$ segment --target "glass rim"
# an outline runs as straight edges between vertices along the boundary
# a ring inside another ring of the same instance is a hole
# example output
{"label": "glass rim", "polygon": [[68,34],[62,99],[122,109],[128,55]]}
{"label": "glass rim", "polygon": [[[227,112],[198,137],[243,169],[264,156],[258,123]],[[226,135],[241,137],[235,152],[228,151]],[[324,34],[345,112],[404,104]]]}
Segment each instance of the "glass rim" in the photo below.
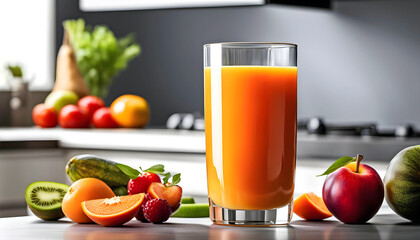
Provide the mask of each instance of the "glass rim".
{"label": "glass rim", "polygon": [[296,47],[299,45],[291,43],[271,42],[218,42],[216,43],[208,43],[203,45],[203,47],[210,47],[216,45],[229,46],[238,47],[257,46],[264,47],[262,46],[287,47]]}

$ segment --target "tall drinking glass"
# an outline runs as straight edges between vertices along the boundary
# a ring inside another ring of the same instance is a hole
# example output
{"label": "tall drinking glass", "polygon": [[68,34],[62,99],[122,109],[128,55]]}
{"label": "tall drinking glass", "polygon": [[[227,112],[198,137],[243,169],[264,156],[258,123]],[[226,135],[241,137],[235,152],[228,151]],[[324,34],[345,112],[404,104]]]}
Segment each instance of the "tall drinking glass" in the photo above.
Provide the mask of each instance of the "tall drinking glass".
{"label": "tall drinking glass", "polygon": [[297,100],[297,46],[293,44],[277,43],[215,43],[204,45],[205,107],[206,160],[207,166],[208,195],[210,206],[210,219],[217,224],[263,226],[290,223],[292,212],[296,158]]}

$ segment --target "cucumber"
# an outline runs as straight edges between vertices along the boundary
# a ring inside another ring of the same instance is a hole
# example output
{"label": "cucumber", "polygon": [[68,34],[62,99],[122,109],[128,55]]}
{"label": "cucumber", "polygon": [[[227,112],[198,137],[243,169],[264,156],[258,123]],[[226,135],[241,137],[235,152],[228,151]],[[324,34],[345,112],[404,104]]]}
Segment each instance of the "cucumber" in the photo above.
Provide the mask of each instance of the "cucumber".
{"label": "cucumber", "polygon": [[188,204],[195,203],[195,201],[193,197],[182,197],[181,200],[181,204]]}
{"label": "cucumber", "polygon": [[188,218],[192,218],[209,217],[209,204],[207,203],[191,203],[187,204],[181,204],[180,208],[170,217]]}
{"label": "cucumber", "polygon": [[116,188],[122,186],[126,187],[130,178],[125,174],[115,165],[116,163],[112,161],[103,159],[99,157],[92,155],[79,155],[74,157],[69,160],[66,166],[66,172],[70,178],[74,182],[83,178],[96,178],[104,182],[112,188]]}
{"label": "cucumber", "polygon": [[116,187],[112,188],[112,190],[116,196],[123,196],[128,195],[128,192],[126,186],[118,186],[120,187]]}

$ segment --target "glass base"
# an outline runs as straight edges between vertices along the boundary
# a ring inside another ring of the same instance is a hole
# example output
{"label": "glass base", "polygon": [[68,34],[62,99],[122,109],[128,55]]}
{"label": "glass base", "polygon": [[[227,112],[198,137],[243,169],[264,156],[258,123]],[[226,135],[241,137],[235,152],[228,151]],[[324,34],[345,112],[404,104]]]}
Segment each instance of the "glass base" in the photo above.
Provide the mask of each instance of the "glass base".
{"label": "glass base", "polygon": [[286,225],[290,222],[292,218],[293,200],[287,205],[281,208],[266,210],[240,210],[224,208],[219,206],[215,205],[209,197],[210,213],[210,219],[216,224],[229,225],[240,226],[259,227],[281,225]]}

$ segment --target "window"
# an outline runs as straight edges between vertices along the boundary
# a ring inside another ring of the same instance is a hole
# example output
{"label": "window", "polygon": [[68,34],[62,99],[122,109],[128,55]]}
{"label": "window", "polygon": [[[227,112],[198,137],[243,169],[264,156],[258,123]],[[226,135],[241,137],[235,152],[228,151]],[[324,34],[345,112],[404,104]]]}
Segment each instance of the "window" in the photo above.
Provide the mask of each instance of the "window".
{"label": "window", "polygon": [[201,7],[209,7],[226,6],[249,5],[261,5],[265,3],[265,0],[105,0],[107,1],[99,0],[80,0],[80,9],[84,11],[105,11],[128,10],[153,9],[166,8],[178,8]]}
{"label": "window", "polygon": [[35,1],[31,0],[10,0],[8,1],[0,1],[0,28],[2,32],[0,39],[0,90],[9,89],[7,82],[8,76],[6,69],[7,64],[19,64],[23,69],[25,78],[31,80],[30,89],[35,90],[50,90],[54,82],[55,51],[54,34],[54,0],[39,0]]}

